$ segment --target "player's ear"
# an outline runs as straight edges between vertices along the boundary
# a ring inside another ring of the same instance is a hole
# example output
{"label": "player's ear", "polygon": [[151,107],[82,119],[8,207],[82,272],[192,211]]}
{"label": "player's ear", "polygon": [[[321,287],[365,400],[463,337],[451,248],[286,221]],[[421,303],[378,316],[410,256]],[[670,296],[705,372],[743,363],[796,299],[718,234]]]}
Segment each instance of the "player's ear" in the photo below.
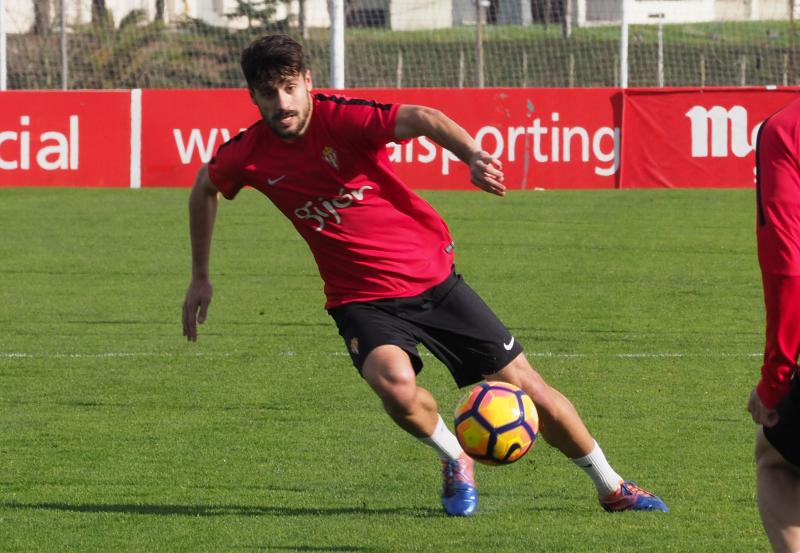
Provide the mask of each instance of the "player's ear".
{"label": "player's ear", "polygon": [[310,69],[307,69],[304,78],[306,86],[309,91],[313,89],[313,81]]}

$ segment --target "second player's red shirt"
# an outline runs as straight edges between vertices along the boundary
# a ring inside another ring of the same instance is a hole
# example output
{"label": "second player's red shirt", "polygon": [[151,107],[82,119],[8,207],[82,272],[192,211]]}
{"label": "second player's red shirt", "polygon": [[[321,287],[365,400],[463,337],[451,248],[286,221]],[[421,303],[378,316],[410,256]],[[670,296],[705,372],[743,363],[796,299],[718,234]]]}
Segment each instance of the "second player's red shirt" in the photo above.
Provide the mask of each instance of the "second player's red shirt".
{"label": "second player's red shirt", "polygon": [[800,276],[800,100],[796,100],[772,116],[763,124],[758,141],[758,252],[761,269],[768,274]]}
{"label": "second player's red shirt", "polygon": [[209,178],[226,198],[233,199],[242,187],[250,186],[264,193],[291,222],[309,245],[325,285],[326,309],[351,302],[414,296],[441,282],[449,275],[453,262],[453,244],[446,224],[436,211],[396,176],[389,162],[385,144],[394,140],[394,128],[398,106],[315,93],[311,118],[306,134],[292,142],[286,142],[275,135],[263,121],[258,122],[220,147],[209,165]]}
{"label": "second player's red shirt", "polygon": [[769,118],[761,127],[757,144],[757,232],[758,254],[762,277],[766,310],[766,342],[762,375],[757,387],[759,397],[767,408],[774,408],[789,389],[792,376],[797,370],[797,362],[800,351],[800,100],[796,100]]}

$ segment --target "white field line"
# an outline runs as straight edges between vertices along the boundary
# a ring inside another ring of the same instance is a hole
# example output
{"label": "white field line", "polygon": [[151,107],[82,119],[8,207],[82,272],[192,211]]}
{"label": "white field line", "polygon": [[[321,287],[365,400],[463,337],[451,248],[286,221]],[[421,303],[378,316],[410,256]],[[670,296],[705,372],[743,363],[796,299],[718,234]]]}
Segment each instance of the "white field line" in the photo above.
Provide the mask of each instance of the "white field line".
{"label": "white field line", "polygon": [[229,357],[230,353],[206,353],[202,352],[185,354],[180,352],[112,352],[90,353],[38,353],[16,352],[0,352],[0,358],[120,358],[153,357],[180,356],[184,355],[192,357]]}
{"label": "white field line", "polygon": [[709,351],[698,353],[675,352],[625,353],[567,353],[545,352],[526,352],[526,355],[534,357],[562,357],[566,358],[571,357],[601,357],[605,356],[619,358],[685,358],[708,357],[758,357],[763,356],[763,353],[731,352],[719,352]]}
{"label": "white field line", "polygon": [[[587,353],[553,352],[525,352],[528,357],[561,358],[597,358],[602,357],[644,359],[667,358],[700,358],[709,357],[746,358],[761,357],[764,353],[730,352],[718,352],[711,351],[699,353],[671,352]],[[0,352],[0,359],[67,358],[125,358],[178,356],[197,357],[230,357],[236,354],[226,353],[214,353],[200,352],[194,353],[172,352],[120,352],[76,353],[56,352],[46,353],[12,352]],[[292,357],[299,355],[294,351],[286,351],[279,354],[283,356]],[[347,352],[340,351],[329,353],[330,356],[349,356]],[[420,355],[427,357],[433,357],[428,351],[420,351]]]}
{"label": "white field line", "polygon": [[[764,353],[732,352],[717,352],[711,351],[699,353],[672,352],[630,353],[581,353],[559,352],[529,352],[525,351],[526,356],[531,357],[562,358],[595,358],[602,357],[625,358],[684,358],[729,357],[733,358],[740,357],[748,358],[755,357],[761,357]],[[420,355],[426,357],[433,357],[433,355],[426,351],[419,351]],[[285,356],[296,356],[298,353],[291,351],[281,353]],[[331,355],[338,356],[348,356],[348,352],[336,352]]]}

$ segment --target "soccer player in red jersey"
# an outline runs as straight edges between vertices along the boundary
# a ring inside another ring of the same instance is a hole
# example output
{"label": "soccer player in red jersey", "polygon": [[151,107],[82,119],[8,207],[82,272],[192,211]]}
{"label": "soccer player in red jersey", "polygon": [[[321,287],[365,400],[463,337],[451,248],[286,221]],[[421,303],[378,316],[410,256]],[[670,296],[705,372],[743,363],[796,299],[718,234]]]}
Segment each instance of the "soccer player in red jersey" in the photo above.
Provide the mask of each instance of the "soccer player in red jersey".
{"label": "soccer player in red jersey", "polygon": [[756,148],[757,226],[758,257],[761,270],[766,312],[766,335],[764,359],[760,379],[750,396],[748,407],[754,421],[760,425],[756,440],[757,495],[760,514],[768,537],[775,552],[797,553],[800,549],[800,390],[797,362],[800,351],[800,100],[796,100],[767,119],[760,128]]}
{"label": "soccer player in red jersey", "polygon": [[189,341],[197,340],[197,324],[205,321],[212,293],[209,271],[209,253],[219,194],[232,200],[244,185],[259,189],[289,219],[307,243],[322,275],[328,309],[361,376],[380,398],[387,413],[402,428],[435,450],[442,463],[444,483],[441,502],[448,515],[468,516],[474,513],[478,502],[472,462],[439,415],[435,398],[415,381],[423,363],[416,347],[421,343],[447,366],[459,387],[489,378],[515,384],[528,393],[540,411],[540,435],[583,469],[594,482],[605,510],[668,510],[662,500],[621,477],[611,467],[570,401],[544,381],[522,353],[522,346],[454,268],[454,246],[447,226],[438,213],[395,175],[388,158],[386,143],[426,136],[468,164],[473,184],[498,197],[506,194],[502,164],[480,148],[465,130],[438,110],[416,105],[391,105],[312,92],[312,76],[305,66],[303,48],[289,37],[274,34],[255,41],[242,53],[242,66],[252,100],[261,113],[261,120],[220,147],[211,162],[200,170],[189,199],[192,252],[192,276],[183,305],[183,332]]}

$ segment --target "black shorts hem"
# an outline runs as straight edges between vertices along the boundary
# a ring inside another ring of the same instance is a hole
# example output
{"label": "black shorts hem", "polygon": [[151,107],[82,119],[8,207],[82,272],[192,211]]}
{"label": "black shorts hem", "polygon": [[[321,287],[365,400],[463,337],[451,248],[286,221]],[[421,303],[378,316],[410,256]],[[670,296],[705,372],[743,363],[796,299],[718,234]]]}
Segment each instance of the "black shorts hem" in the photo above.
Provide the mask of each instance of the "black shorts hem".
{"label": "black shorts hem", "polygon": [[408,355],[413,369],[416,375],[419,375],[423,367],[423,362],[416,350],[401,343],[386,342],[384,343],[378,344],[363,352],[363,354],[356,356],[351,353],[351,358],[353,365],[357,370],[363,379],[363,366],[367,358],[372,351],[378,347],[389,345],[398,347]]}
{"label": "black shorts hem", "polygon": [[765,438],[788,462],[800,468],[800,380],[796,375],[793,379],[789,393],[783,398],[776,408],[780,418],[776,426],[763,428]]}

